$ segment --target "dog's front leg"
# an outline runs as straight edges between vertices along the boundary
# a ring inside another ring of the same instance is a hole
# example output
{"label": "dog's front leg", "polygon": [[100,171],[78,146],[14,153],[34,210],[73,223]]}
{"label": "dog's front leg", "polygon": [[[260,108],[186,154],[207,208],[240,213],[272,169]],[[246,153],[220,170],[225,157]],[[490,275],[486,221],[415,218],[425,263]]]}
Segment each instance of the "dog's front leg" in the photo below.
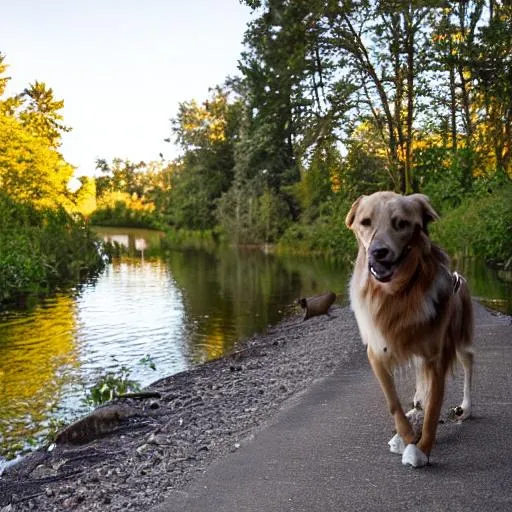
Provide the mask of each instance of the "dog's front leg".
{"label": "dog's front leg", "polygon": [[423,426],[420,441],[415,445],[409,445],[405,448],[402,459],[403,465],[410,465],[414,467],[421,467],[428,464],[430,453],[434,443],[444,394],[446,368],[438,362],[425,364],[425,372],[429,386],[429,393],[426,406]]}
{"label": "dog's front leg", "polygon": [[430,385],[428,390],[430,390],[426,406],[424,421],[421,438],[417,445],[420,450],[428,456],[434,443],[444,395],[446,369],[439,364],[431,363],[426,366],[427,377]]}
{"label": "dog's front leg", "polygon": [[408,420],[403,410],[395,387],[393,375],[392,376],[390,365],[378,355],[368,346],[367,352],[369,361],[383,391],[391,414],[393,416],[397,433],[406,445],[413,443],[415,436]]}

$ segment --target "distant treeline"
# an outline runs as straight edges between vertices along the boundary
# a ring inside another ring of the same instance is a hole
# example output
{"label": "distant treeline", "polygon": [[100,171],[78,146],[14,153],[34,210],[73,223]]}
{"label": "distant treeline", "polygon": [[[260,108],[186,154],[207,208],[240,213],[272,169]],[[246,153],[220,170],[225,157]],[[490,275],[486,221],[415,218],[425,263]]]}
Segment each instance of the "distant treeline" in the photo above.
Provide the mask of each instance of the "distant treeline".
{"label": "distant treeline", "polygon": [[[512,7],[509,2],[494,0],[363,1],[335,2],[318,0],[279,2],[272,0],[244,0],[254,11],[246,30],[238,77],[227,77],[223,85],[213,87],[203,101],[192,100],[181,103],[167,139],[178,143],[182,156],[172,161],[139,162],[97,160],[96,178],[81,178],[82,187],[73,195],[64,188],[73,171],[58,152],[60,134],[67,129],[58,113],[62,105],[45,85],[37,81],[17,97],[0,99],[0,146],[0,184],[4,192],[14,201],[29,201],[37,208],[61,206],[68,212],[79,212],[91,223],[172,229],[174,240],[185,240],[190,233],[207,233],[209,238],[237,244],[273,244],[282,249],[344,256],[352,253],[355,244],[344,226],[346,211],[358,196],[382,189],[426,193],[443,217],[434,232],[438,240],[453,252],[462,251],[489,259],[507,261],[512,253]],[[6,83],[0,67],[0,88]]]}
{"label": "distant treeline", "polygon": [[[96,188],[98,209],[91,215],[93,222],[172,226],[176,230],[208,230],[233,243],[274,243],[299,250],[346,254],[352,243],[342,224],[345,214],[354,198],[383,188],[407,193],[418,190],[429,195],[436,208],[451,219],[437,233],[453,250],[465,250],[489,258],[505,259],[512,254],[511,212],[512,82],[512,8],[507,1],[362,1],[340,2],[301,0],[289,2],[247,0],[255,15],[246,30],[244,51],[239,62],[240,76],[212,89],[202,104],[192,100],[181,103],[168,140],[177,140],[183,155],[172,162],[142,163],[97,161],[101,176],[83,188]],[[478,222],[465,222],[476,211]]]}

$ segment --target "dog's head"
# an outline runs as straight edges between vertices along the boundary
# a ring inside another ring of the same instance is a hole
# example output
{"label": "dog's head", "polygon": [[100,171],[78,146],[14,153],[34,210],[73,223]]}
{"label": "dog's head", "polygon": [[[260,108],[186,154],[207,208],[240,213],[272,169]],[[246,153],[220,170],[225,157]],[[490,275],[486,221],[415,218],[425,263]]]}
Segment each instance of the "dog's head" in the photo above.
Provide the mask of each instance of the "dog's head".
{"label": "dog's head", "polygon": [[361,248],[365,249],[369,272],[376,280],[383,283],[391,281],[399,266],[407,257],[413,247],[420,247],[425,254],[429,253],[431,245],[428,235],[428,223],[438,218],[426,195],[418,194],[404,196],[391,192],[378,192],[371,195],[359,197],[352,206],[346,218],[346,226],[354,231]]}

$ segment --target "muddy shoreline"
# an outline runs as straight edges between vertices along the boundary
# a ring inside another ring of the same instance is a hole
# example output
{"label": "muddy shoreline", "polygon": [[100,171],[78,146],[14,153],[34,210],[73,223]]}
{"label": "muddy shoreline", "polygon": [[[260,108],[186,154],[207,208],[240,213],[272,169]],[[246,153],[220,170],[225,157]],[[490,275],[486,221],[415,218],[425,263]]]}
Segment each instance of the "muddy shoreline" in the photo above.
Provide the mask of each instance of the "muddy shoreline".
{"label": "muddy shoreline", "polygon": [[145,389],[154,393],[147,397],[118,400],[102,413],[99,420],[82,425],[79,431],[62,437],[52,451],[40,449],[5,471],[0,480],[0,512],[34,510],[42,511],[69,510],[85,511],[98,510],[143,510],[162,501],[169,492],[183,488],[217,459],[230,451],[237,450],[240,442],[264,426],[288,400],[307,388],[314,380],[328,376],[340,365],[349,365],[352,357],[364,350],[360,340],[354,318],[348,307],[334,306],[331,317],[323,316],[302,321],[302,317],[296,316],[286,319],[263,335],[255,336],[239,344],[231,355],[204,364],[194,369],[158,381]]}

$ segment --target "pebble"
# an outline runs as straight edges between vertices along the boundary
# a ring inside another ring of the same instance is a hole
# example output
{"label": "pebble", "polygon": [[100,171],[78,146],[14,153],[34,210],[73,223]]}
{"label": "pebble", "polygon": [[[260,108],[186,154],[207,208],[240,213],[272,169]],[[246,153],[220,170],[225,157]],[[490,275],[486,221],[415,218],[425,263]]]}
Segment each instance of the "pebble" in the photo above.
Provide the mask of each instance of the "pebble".
{"label": "pebble", "polygon": [[148,452],[150,448],[149,444],[145,443],[141,445],[136,449],[137,454],[142,455]]}
{"label": "pebble", "polygon": [[42,464],[40,465],[39,465],[32,471],[31,476],[32,478],[37,479],[52,477],[57,475],[57,470],[48,467]]}

